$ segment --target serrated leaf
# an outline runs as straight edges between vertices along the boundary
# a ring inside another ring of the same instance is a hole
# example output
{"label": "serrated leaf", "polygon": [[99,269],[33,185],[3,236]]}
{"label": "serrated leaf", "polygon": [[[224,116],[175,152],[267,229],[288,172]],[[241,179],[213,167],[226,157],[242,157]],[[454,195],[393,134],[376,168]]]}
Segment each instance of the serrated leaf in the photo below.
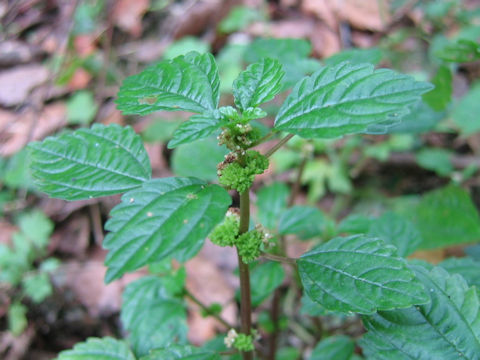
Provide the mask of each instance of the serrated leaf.
{"label": "serrated leaf", "polygon": [[57,358],[57,360],[85,360],[89,359],[102,360],[135,360],[135,358],[128,346],[124,341],[114,339],[110,337],[105,337],[103,338],[90,338],[85,342],[77,343],[72,350],[62,351]]}
{"label": "serrated leaf", "polygon": [[469,286],[475,285],[480,289],[480,261],[476,261],[475,259],[468,257],[462,258],[450,258],[445,260],[437,265],[447,270],[451,274],[458,274],[462,276],[467,282]]}
{"label": "serrated leaf", "polygon": [[106,126],[99,124],[95,124],[89,129],[82,128],[73,132],[47,138],[41,142],[30,143],[31,159],[30,168],[37,188],[50,196],[67,200],[76,200],[111,195],[128,191],[139,186],[151,178],[151,169],[149,159],[140,137],[129,127],[123,128],[114,124]]}
{"label": "serrated leaf", "polygon": [[413,213],[413,220],[416,224],[422,236],[423,241],[420,247],[426,249],[442,247],[476,241],[480,239],[480,216],[468,193],[463,189],[455,185],[449,185],[449,186],[432,191],[424,195],[417,207]]}
{"label": "serrated leaf", "polygon": [[434,89],[428,92],[423,95],[423,101],[436,111],[441,111],[446,109],[451,100],[452,90],[452,85],[453,79],[452,74],[448,66],[441,66],[438,70],[435,76],[432,80],[432,84],[436,87]]}
{"label": "serrated leaf", "polygon": [[274,231],[277,227],[281,213],[286,209],[289,193],[289,188],[283,183],[276,182],[259,190],[257,196],[258,217],[260,224],[269,229]]}
{"label": "serrated leaf", "polygon": [[452,118],[455,123],[460,129],[461,133],[466,136],[476,133],[480,131],[480,122],[478,119],[478,115],[480,112],[480,103],[478,100],[480,96],[480,83],[476,82],[470,89],[460,100],[456,105],[454,109],[452,114]]}
{"label": "serrated leaf", "polygon": [[279,224],[279,234],[285,235],[288,234],[294,234],[298,236],[302,239],[307,239],[321,236],[326,227],[327,221],[324,214],[317,208],[305,206],[294,206],[282,213]]}
{"label": "serrated leaf", "polygon": [[333,55],[325,59],[325,65],[336,65],[346,61],[350,62],[352,64],[370,63],[376,65],[381,61],[382,57],[382,51],[378,48],[370,48],[366,49],[358,48],[351,49],[347,49]]}
{"label": "serrated leaf", "polygon": [[374,70],[373,66],[369,64],[353,65],[345,62],[335,66],[327,66],[300,81],[294,88],[280,109],[275,121],[275,129],[299,135],[306,138],[321,138],[342,136],[346,134],[378,131],[399,121],[401,117],[409,113],[409,107],[420,101],[420,95],[432,89],[431,84],[415,81],[411,76],[401,75],[387,69]]}
{"label": "serrated leaf", "polygon": [[106,237],[103,244],[109,252],[106,258],[106,264],[109,268],[106,277],[107,283],[118,278],[128,271],[132,271],[150,263],[158,262],[176,251],[196,246],[198,242],[202,242],[214,227],[222,220],[231,201],[227,191],[217,185],[209,185],[200,179],[190,178],[162,178],[145,182],[142,187],[131,191],[122,196],[122,202],[111,210],[111,217],[104,226],[110,232]]}
{"label": "serrated leaf", "polygon": [[258,105],[271,100],[281,91],[282,85],[281,81],[285,73],[282,69],[282,66],[278,60],[268,58],[264,58],[259,62],[252,64],[244,71],[240,75],[233,83],[233,92],[236,104],[239,109],[244,110],[251,107],[255,107]]}
{"label": "serrated leaf", "polygon": [[370,227],[368,235],[382,239],[385,243],[390,244],[396,247],[399,255],[405,257],[414,252],[420,245],[422,241],[421,235],[413,222],[397,214],[391,212],[387,212],[373,222]]}
{"label": "serrated leaf", "polygon": [[252,302],[253,306],[257,306],[267,299],[276,288],[281,285],[285,276],[284,270],[281,264],[276,262],[267,262],[256,266],[251,273],[251,283],[255,284],[251,290]]}
{"label": "serrated leaf", "polygon": [[219,79],[217,67],[212,54],[200,54],[193,51],[187,54],[179,56],[171,60],[166,60],[149,67],[140,73],[126,78],[121,87],[116,101],[119,110],[126,114],[136,114],[143,115],[162,110],[174,111],[181,110],[202,113],[214,110],[218,106],[219,96]]}
{"label": "serrated leaf", "polygon": [[353,353],[355,347],[354,343],[351,338],[346,336],[340,335],[338,336],[331,336],[319,342],[310,355],[309,360],[350,360]]}
{"label": "serrated leaf", "polygon": [[305,290],[312,300],[316,301],[329,310],[344,312],[357,312],[363,314],[371,314],[378,310],[383,310],[408,307],[414,304],[422,304],[428,302],[428,297],[420,282],[416,278],[412,271],[408,269],[405,260],[397,256],[395,248],[378,239],[358,235],[346,237],[338,237],[316,247],[303,255],[297,260],[300,276]]}
{"label": "serrated leaf", "polygon": [[480,349],[480,300],[475,287],[468,288],[466,282],[458,275],[450,275],[444,270],[438,267],[429,272],[421,266],[411,266],[427,290],[431,301],[427,304],[400,310],[380,312],[374,316],[364,317],[363,320],[368,332],[361,341],[361,345],[368,358],[374,360],[402,360],[411,359],[436,360],[479,359]]}
{"label": "serrated leaf", "polygon": [[185,307],[180,299],[175,298],[166,286],[162,278],[151,276],[147,276],[140,279],[128,285],[123,295],[123,302],[121,314],[121,320],[123,325],[130,333],[129,337],[135,352],[139,356],[146,355],[152,349],[163,347],[176,343],[185,343],[187,330],[186,315]]}
{"label": "serrated leaf", "polygon": [[150,354],[145,357],[143,357],[139,360],[220,360],[220,356],[214,352],[189,346],[173,345],[163,349],[157,349],[153,350]]}
{"label": "serrated leaf", "polygon": [[169,142],[167,147],[171,149],[183,144],[206,138],[213,134],[215,132],[222,126],[222,122],[212,114],[203,114],[201,115],[194,115],[187,121],[183,123],[177,128],[173,134],[173,138]]}

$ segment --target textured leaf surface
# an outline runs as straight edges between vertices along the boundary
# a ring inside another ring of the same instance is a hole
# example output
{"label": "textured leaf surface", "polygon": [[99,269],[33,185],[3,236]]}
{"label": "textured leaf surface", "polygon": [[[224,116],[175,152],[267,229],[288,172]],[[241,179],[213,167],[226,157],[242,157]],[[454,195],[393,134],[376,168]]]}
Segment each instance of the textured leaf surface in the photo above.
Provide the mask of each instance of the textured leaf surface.
{"label": "textured leaf surface", "polygon": [[412,266],[418,277],[427,289],[431,301],[427,304],[400,310],[381,312],[375,315],[363,319],[368,332],[361,341],[361,345],[369,359],[376,360],[402,360],[411,359],[434,360],[452,360],[463,359],[476,360],[480,359],[480,300],[475,287],[468,288],[466,282],[458,275],[450,275],[444,270],[437,267],[430,272],[419,266]]}
{"label": "textured leaf surface", "polygon": [[90,338],[85,342],[76,344],[73,349],[61,352],[56,360],[94,360],[135,360],[134,356],[125,342],[108,337],[104,338]]}
{"label": "textured leaf surface", "polygon": [[302,239],[307,239],[321,236],[326,225],[326,220],[324,214],[319,210],[317,208],[305,206],[295,206],[285,211],[280,218],[279,231],[280,234],[296,234]]}
{"label": "textured leaf surface", "polygon": [[378,48],[369,48],[367,49],[359,48],[350,49],[344,50],[325,59],[325,65],[336,65],[346,61],[350,62],[352,64],[370,63],[374,65],[378,64],[382,58],[382,51]]}
{"label": "textured leaf surface", "polygon": [[463,189],[454,185],[432,191],[424,196],[416,209],[414,219],[423,239],[421,248],[435,248],[464,243],[473,242],[480,239],[480,218],[478,212],[471,199],[469,194]]}
{"label": "textured leaf surface", "polygon": [[258,191],[257,202],[259,222],[265,227],[272,230],[276,229],[278,224],[281,213],[286,209],[289,193],[289,189],[284,183],[274,183],[265,187],[264,187]]}
{"label": "textured leaf surface", "polygon": [[192,142],[196,140],[207,138],[220,128],[222,124],[222,122],[212,114],[202,115],[196,115],[192,116],[189,120],[185,122],[178,127],[173,134],[173,138],[168,142],[168,148],[174,148],[179,145]]}
{"label": "textured leaf surface", "polygon": [[221,356],[211,351],[200,349],[190,346],[186,346],[172,345],[167,348],[161,349],[156,349],[152,351],[149,355],[140,359],[141,360],[219,360]]}
{"label": "textured leaf surface", "polygon": [[148,276],[140,279],[128,285],[123,295],[123,302],[121,314],[121,320],[123,325],[130,333],[130,340],[137,355],[139,356],[146,355],[151,349],[163,347],[176,343],[185,343],[187,330],[186,315],[186,311],[182,302],[173,296],[161,277]]}
{"label": "textured leaf surface", "polygon": [[373,222],[370,227],[369,231],[369,235],[373,237],[378,237],[387,243],[396,247],[399,255],[405,257],[411,254],[418,248],[422,241],[421,235],[413,222],[395,213],[387,212]]}
{"label": "textured leaf surface", "polygon": [[477,261],[472,258],[468,257],[462,258],[450,258],[445,260],[438,264],[438,265],[446,270],[451,274],[458,274],[462,276],[467,282],[469,286],[475,285],[480,289],[480,261]]}
{"label": "textured leaf surface", "polygon": [[264,58],[259,62],[252,64],[244,71],[238,77],[233,84],[233,92],[235,99],[235,103],[242,111],[250,107],[254,107],[262,103],[272,100],[275,95],[279,93],[282,87],[282,79],[285,74],[279,61],[271,58]]}
{"label": "textured leaf surface", "polygon": [[54,137],[49,137],[41,142],[30,143],[31,159],[30,167],[37,188],[52,197],[70,200],[76,200],[110,195],[125,192],[139,186],[151,178],[151,169],[149,159],[140,137],[129,127],[123,128],[117,125],[104,126],[96,123],[89,129],[81,129]]}
{"label": "textured leaf surface", "polygon": [[308,138],[323,137],[335,137],[351,133],[383,131],[386,126],[396,123],[403,116],[409,112],[409,107],[419,101],[420,95],[433,88],[430,84],[416,81],[411,76],[401,75],[387,69],[374,70],[373,66],[369,64],[352,65],[345,62],[335,66],[327,66],[300,81],[295,87],[282,106],[275,121],[275,128]]}
{"label": "textured leaf surface", "polygon": [[354,343],[350,337],[344,336],[331,336],[321,341],[314,349],[312,353],[309,358],[309,360],[350,360],[354,350]]}
{"label": "textured leaf surface", "polygon": [[198,242],[202,242],[216,224],[222,220],[231,201],[230,197],[224,189],[217,185],[208,185],[199,179],[191,178],[165,178],[152,180],[143,184],[141,188],[126,193],[122,198],[122,202],[111,211],[111,217],[104,226],[109,232],[104,241],[104,247],[109,250],[105,263],[109,267],[106,277],[108,283],[128,271],[132,271],[147,264],[160,261],[175,251],[195,246]]}
{"label": "textured leaf surface", "polygon": [[413,304],[422,304],[427,302],[428,298],[421,284],[403,260],[397,256],[395,248],[378,239],[361,236],[352,236],[348,237],[338,237],[318,246],[300,257],[297,261],[300,275],[304,288],[309,296],[329,310],[345,312],[357,312],[363,314],[371,314],[378,310],[383,310],[408,307]]}
{"label": "textured leaf surface", "polygon": [[212,54],[200,54],[195,52],[191,52],[186,55],[177,57],[171,60],[166,60],[149,67],[140,73],[126,78],[121,87],[116,101],[119,110],[126,114],[136,114],[143,115],[161,110],[175,111],[180,110],[202,113],[216,109],[219,99],[219,79],[217,67]]}

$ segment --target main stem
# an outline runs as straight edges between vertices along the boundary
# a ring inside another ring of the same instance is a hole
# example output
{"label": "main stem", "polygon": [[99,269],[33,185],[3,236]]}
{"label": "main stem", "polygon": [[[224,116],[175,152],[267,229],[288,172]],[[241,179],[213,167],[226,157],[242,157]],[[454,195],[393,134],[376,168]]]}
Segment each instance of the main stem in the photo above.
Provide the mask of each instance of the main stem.
{"label": "main stem", "polygon": [[[251,311],[252,313],[251,301],[250,278],[248,265],[244,263],[241,257],[238,253],[238,248],[237,252],[239,267],[241,302],[241,332],[247,335],[251,335]],[[249,189],[240,194],[240,216],[239,235],[248,232],[250,219],[250,204]],[[253,352],[242,352],[243,360],[253,360]]]}

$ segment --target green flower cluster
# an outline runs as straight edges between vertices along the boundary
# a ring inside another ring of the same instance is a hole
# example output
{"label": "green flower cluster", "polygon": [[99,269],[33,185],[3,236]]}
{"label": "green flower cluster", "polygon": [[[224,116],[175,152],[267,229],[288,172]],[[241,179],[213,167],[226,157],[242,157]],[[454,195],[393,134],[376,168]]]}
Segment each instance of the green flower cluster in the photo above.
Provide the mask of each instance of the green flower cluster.
{"label": "green flower cluster", "polygon": [[269,163],[268,158],[256,151],[252,150],[245,151],[243,161],[245,165],[243,167],[237,160],[229,163],[224,162],[218,165],[219,182],[227,188],[236,190],[241,193],[249,189],[253,183],[255,175],[263,173],[268,167]]}
{"label": "green flower cluster", "polygon": [[247,335],[243,333],[239,333],[235,338],[233,345],[233,347],[241,351],[245,352],[254,350],[254,347],[252,335]]}
{"label": "green flower cluster", "polygon": [[213,231],[210,233],[209,237],[212,243],[222,247],[229,246],[234,246],[236,242],[239,232],[239,219],[238,215],[229,211],[226,216],[223,223],[215,227]]}
{"label": "green flower cluster", "polygon": [[265,237],[264,233],[255,229],[250,231],[239,236],[236,242],[238,252],[242,259],[244,263],[249,263],[253,261],[259,257],[260,253],[260,247]]}
{"label": "green flower cluster", "polygon": [[229,106],[220,108],[219,111],[226,121],[223,126],[223,130],[219,137],[219,144],[221,145],[225,144],[227,148],[233,151],[238,151],[245,150],[255,145],[256,142],[262,137],[259,129],[252,126],[249,122],[253,119],[263,117],[267,114],[259,108],[248,108],[240,115],[237,110]]}

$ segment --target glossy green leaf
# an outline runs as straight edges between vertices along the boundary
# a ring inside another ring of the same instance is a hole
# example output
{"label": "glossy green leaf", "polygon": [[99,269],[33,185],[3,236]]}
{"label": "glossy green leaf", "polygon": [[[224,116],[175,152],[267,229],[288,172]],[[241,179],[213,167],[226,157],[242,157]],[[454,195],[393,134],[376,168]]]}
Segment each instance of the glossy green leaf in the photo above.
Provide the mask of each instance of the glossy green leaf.
{"label": "glossy green leaf", "polygon": [[413,218],[421,234],[423,241],[420,248],[435,248],[477,241],[480,239],[480,216],[468,193],[463,189],[454,185],[449,186],[435,190],[424,195],[413,214]]}
{"label": "glossy green leaf", "polygon": [[106,236],[103,245],[109,252],[106,258],[107,271],[106,280],[108,282],[120,277],[123,273],[137,269],[142,266],[160,261],[176,251],[196,246],[199,242],[203,242],[214,226],[222,220],[232,200],[227,191],[217,185],[209,185],[201,180],[193,178],[162,178],[145,182],[141,188],[130,191],[122,196],[122,202],[111,211],[111,217],[104,226],[110,233]]}
{"label": "glossy green leaf", "polygon": [[333,55],[325,59],[325,64],[330,66],[339,64],[345,61],[347,61],[353,64],[372,63],[370,64],[377,65],[381,61],[382,57],[382,51],[378,48],[370,48],[366,49],[356,48],[351,49],[347,49]]}
{"label": "glossy green leaf", "polygon": [[441,176],[448,176],[455,170],[451,161],[452,152],[445,149],[439,148],[424,148],[416,154],[416,159],[419,165],[426,169],[434,171]]}
{"label": "glossy green leaf", "polygon": [[202,113],[216,109],[219,99],[219,80],[217,68],[214,58],[211,54],[202,54],[191,52],[186,55],[182,55],[171,60],[165,60],[155,65],[149,67],[140,73],[129,77],[125,79],[120,89],[116,102],[120,110],[125,114],[136,114],[143,115],[162,110],[174,111],[181,110]]}
{"label": "glossy green leaf", "polygon": [[222,126],[222,122],[212,114],[210,115],[196,115],[192,116],[189,120],[183,123],[177,128],[173,134],[173,138],[168,142],[168,148],[174,148],[179,145],[192,142],[197,140],[204,139],[208,137],[217,131]]}
{"label": "glossy green leaf", "polygon": [[479,359],[480,349],[480,300],[475,287],[468,288],[466,282],[458,275],[450,275],[444,270],[438,267],[430,271],[418,266],[412,266],[418,277],[424,285],[430,298],[430,303],[401,310],[380,312],[376,315],[362,318],[368,331],[361,341],[361,345],[369,360],[408,360],[412,359],[435,360]]}
{"label": "glossy green leaf", "polygon": [[409,307],[413,304],[423,304],[428,301],[428,297],[420,282],[416,279],[414,274],[407,266],[405,260],[397,256],[395,248],[378,239],[360,236],[338,237],[316,247],[303,255],[297,260],[300,276],[305,290],[312,300],[316,301],[329,310],[345,312],[357,312],[363,314],[371,314],[378,310],[384,310]]}
{"label": "glossy green leaf", "polygon": [[224,160],[224,156],[229,153],[228,149],[224,146],[218,146],[218,141],[214,138],[207,138],[190,143],[181,145],[176,148],[173,153],[171,166],[174,173],[179,176],[192,176],[211,181],[217,180],[217,165]]}
{"label": "glossy green leaf", "polygon": [[108,337],[102,338],[90,338],[86,341],[81,343],[77,343],[72,350],[62,351],[57,358],[57,360],[113,360],[135,360],[135,357],[130,350],[126,342]]}
{"label": "glossy green leaf", "polygon": [[278,60],[268,58],[264,58],[259,62],[252,64],[244,71],[240,75],[233,83],[233,93],[237,107],[244,110],[250,107],[255,107],[258,105],[271,100],[279,93],[282,87],[282,79],[285,73],[282,69],[282,66]]}
{"label": "glossy green leaf", "polygon": [[283,183],[277,182],[259,189],[257,196],[258,218],[260,223],[267,229],[274,230],[277,228],[281,213],[286,209],[289,195],[289,188]]}
{"label": "glossy green leaf", "polygon": [[469,257],[465,257],[463,258],[450,258],[445,260],[437,265],[447,270],[451,274],[458,274],[462,276],[467,282],[470,287],[474,285],[480,288],[480,261],[477,261]]}
{"label": "glossy green leaf", "polygon": [[34,142],[29,144],[31,161],[30,168],[37,188],[52,197],[70,200],[76,200],[111,195],[128,191],[139,186],[151,178],[151,169],[149,159],[140,137],[129,127],[123,128],[117,125],[107,125],[95,124],[89,129],[82,128],[70,133],[66,133],[53,137],[49,137],[41,142]]}
{"label": "glossy green leaf", "polygon": [[283,213],[280,219],[279,228],[279,233],[283,235],[290,234],[294,234],[298,236],[302,239],[308,239],[314,237],[319,237],[323,234],[327,221],[324,214],[317,208],[305,206],[295,206],[290,208]]}
{"label": "glossy green leaf", "polygon": [[251,273],[251,283],[255,285],[251,289],[252,302],[253,306],[258,306],[271,295],[276,288],[281,285],[285,276],[285,271],[280,263],[270,261],[256,266]]}
{"label": "glossy green leaf", "polygon": [[346,336],[341,335],[337,336],[331,336],[319,342],[310,355],[309,360],[349,360],[353,354],[355,346],[353,340]]}
{"label": "glossy green leaf", "polygon": [[480,43],[467,39],[460,39],[453,43],[448,43],[442,48],[436,51],[435,55],[441,59],[446,61],[459,63],[470,62],[480,59]]}
{"label": "glossy green leaf", "polygon": [[327,137],[336,137],[351,133],[374,132],[384,131],[386,127],[399,121],[401,117],[409,113],[409,107],[420,101],[420,95],[433,88],[430,84],[416,81],[411,76],[401,75],[387,69],[374,70],[373,66],[369,64],[353,65],[345,62],[335,66],[327,66],[300,81],[295,87],[282,106],[275,121],[275,129],[299,135],[306,138]]}
{"label": "glossy green leaf", "polygon": [[177,345],[173,345],[166,348],[160,349],[156,349],[150,352],[150,354],[145,357],[143,357],[139,360],[220,360],[220,356],[214,352],[193,347],[188,345],[184,346]]}
{"label": "glossy green leaf", "polygon": [[453,89],[452,87],[453,77],[450,68],[446,66],[441,66],[438,70],[434,78],[432,80],[432,84],[436,87],[423,95],[423,101],[436,111],[440,111],[445,110],[450,103]]}
{"label": "glossy green leaf", "polygon": [[472,86],[466,95],[463,96],[455,107],[452,114],[452,118],[455,123],[460,129],[463,135],[467,136],[476,133],[480,131],[480,122],[478,119],[478,115],[480,112],[480,101],[477,100],[480,98],[480,82]]}
{"label": "glossy green leaf", "polygon": [[391,212],[387,212],[373,222],[370,227],[368,234],[369,236],[381,238],[385,243],[390,244],[396,247],[398,252],[399,256],[406,257],[415,251],[420,245],[422,241],[420,233],[413,222],[406,218]]}
{"label": "glossy green leaf", "polygon": [[154,276],[148,276],[131,283],[127,286],[123,295],[123,302],[121,314],[121,319],[123,326],[130,332],[129,339],[133,346],[136,355],[141,356],[148,354],[150,350],[157,348],[164,347],[176,343],[185,343],[187,330],[186,315],[186,310],[182,301],[174,297],[167,287],[162,278]]}

